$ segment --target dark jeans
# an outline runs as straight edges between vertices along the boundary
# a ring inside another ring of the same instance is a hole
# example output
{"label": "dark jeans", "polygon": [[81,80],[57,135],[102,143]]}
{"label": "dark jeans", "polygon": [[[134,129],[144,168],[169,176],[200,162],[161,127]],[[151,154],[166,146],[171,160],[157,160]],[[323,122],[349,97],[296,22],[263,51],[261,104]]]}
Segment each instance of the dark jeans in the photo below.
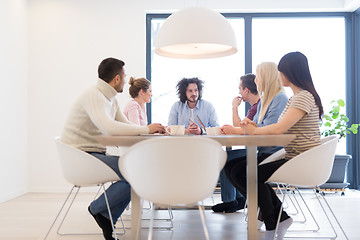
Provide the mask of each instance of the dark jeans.
{"label": "dark jeans", "polygon": [[[119,156],[109,156],[102,153],[91,152],[90,154],[102,161],[115,171],[121,180],[113,183],[106,189],[106,192],[108,199],[112,215],[112,218],[115,224],[130,201],[130,193],[131,191],[130,184],[124,179],[119,170],[118,165]],[[105,217],[110,218],[107,208],[104,194],[100,196],[90,204],[90,209],[93,214],[97,214],[99,213]]]}
{"label": "dark jeans", "polygon": [[[231,202],[243,197],[239,191],[233,186],[227,177],[225,173],[224,168],[220,173],[220,177],[219,177],[221,189],[221,198],[223,202]],[[246,149],[239,149],[235,150],[227,150],[227,162],[241,157],[246,156]]]}
{"label": "dark jeans", "polygon": [[[281,202],[272,188],[269,184],[265,183],[274,172],[282,165],[286,162],[284,158],[273,162],[258,166],[258,204],[267,230],[275,230],[278,215],[281,206]],[[241,157],[228,162],[227,162],[224,168],[225,173],[232,184],[245,196],[247,191],[247,178],[246,157]],[[273,151],[259,151],[258,156],[258,163],[260,163],[266,158],[271,155]],[[290,217],[282,210],[280,221],[283,221]]]}

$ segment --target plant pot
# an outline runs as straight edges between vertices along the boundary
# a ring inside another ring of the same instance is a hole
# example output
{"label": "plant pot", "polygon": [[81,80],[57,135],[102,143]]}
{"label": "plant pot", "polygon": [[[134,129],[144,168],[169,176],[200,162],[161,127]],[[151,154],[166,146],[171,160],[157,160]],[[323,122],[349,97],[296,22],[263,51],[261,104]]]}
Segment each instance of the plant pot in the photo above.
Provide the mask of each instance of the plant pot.
{"label": "plant pot", "polygon": [[351,155],[340,155],[336,154],[335,157],[332,172],[328,180],[325,184],[321,185],[320,188],[325,189],[343,189],[345,188],[350,184],[345,180],[348,163],[349,161],[352,157]]}

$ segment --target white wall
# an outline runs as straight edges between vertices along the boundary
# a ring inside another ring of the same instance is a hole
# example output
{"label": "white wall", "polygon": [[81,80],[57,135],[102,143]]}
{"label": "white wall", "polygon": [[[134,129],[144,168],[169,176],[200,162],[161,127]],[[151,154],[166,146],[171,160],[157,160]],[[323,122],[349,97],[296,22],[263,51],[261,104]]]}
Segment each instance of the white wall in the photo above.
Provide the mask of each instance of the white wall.
{"label": "white wall", "polygon": [[27,7],[26,0],[2,0],[0,3],[0,82],[0,104],[1,118],[0,131],[1,135],[0,142],[0,150],[1,154],[0,161],[0,187],[1,191],[0,198],[0,202],[2,202],[15,197],[21,195],[27,191],[27,91],[28,81],[27,62],[28,58],[27,35]]}
{"label": "white wall", "polygon": [[[28,133],[29,183],[29,191],[61,191],[68,190],[69,186],[62,177],[53,138],[61,133],[69,108],[76,98],[82,91],[96,82],[98,65],[102,59],[111,56],[124,60],[127,76],[145,77],[145,20],[146,12],[168,12],[174,10],[197,5],[221,10],[236,11],[267,11],[266,8],[277,8],[277,11],[287,11],[295,1],[281,0],[276,1],[277,5],[271,4],[266,0],[241,1],[237,0],[206,0],[187,0],[182,1],[168,0],[34,0],[28,0],[29,18],[29,95],[28,99],[29,107],[28,121],[29,125]],[[299,12],[313,5],[312,11],[321,11],[326,5],[326,10],[335,11],[343,7],[343,0],[304,0],[299,2]],[[16,122],[12,124],[20,134],[24,134],[17,128],[25,125],[24,121],[19,119],[26,119],[26,115],[18,116],[24,111],[16,109]],[[17,85],[26,85],[26,75],[16,72]],[[24,141],[20,147],[18,142],[10,146],[17,149],[27,147]],[[20,103],[24,104],[25,97],[22,92],[18,92],[16,97],[20,97]],[[119,97],[122,106],[128,99],[125,93]],[[7,171],[13,173],[17,171],[9,167]],[[8,73],[4,79],[9,80],[12,76]],[[14,115],[13,109],[7,112]],[[1,98],[9,99],[1,94]],[[19,105],[23,110],[26,106]],[[23,154],[17,153],[23,158]],[[7,180],[11,174],[7,174]]]}

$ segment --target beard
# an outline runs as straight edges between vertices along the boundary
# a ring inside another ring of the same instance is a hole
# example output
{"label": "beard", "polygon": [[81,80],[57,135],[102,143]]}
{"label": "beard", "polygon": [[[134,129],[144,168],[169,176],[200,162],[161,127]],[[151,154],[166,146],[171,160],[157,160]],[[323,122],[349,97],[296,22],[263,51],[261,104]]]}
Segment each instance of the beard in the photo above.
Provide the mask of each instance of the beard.
{"label": "beard", "polygon": [[189,98],[187,98],[187,101],[193,103],[195,103],[198,99],[199,98],[194,95]]}
{"label": "beard", "polygon": [[117,87],[119,88],[115,88],[116,92],[118,93],[122,93],[123,92],[123,88]]}
{"label": "beard", "polygon": [[122,93],[123,92],[124,84],[120,83],[116,86],[115,85],[115,89],[117,93]]}

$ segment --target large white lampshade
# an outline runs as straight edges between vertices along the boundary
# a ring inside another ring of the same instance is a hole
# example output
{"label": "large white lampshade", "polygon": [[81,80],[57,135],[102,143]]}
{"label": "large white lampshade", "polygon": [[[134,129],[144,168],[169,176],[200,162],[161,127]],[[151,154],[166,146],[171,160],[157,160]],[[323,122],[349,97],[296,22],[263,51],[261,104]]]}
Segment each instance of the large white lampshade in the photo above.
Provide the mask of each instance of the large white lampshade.
{"label": "large white lampshade", "polygon": [[197,59],[221,57],[231,55],[237,52],[236,38],[233,30],[230,24],[224,16],[217,12],[209,9],[197,7],[181,9],[169,16],[160,28],[155,41],[155,53],[164,57],[190,59]]}

